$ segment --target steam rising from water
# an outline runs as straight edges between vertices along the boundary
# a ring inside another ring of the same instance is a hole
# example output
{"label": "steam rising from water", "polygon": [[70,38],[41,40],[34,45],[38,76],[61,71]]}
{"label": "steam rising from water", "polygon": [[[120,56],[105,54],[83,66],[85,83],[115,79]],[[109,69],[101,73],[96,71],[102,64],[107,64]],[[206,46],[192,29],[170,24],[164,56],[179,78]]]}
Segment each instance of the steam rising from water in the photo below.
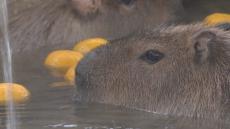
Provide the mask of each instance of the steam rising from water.
{"label": "steam rising from water", "polygon": [[6,97],[8,100],[6,108],[7,114],[7,129],[16,129],[16,118],[14,104],[12,100],[12,94],[11,89],[12,91],[12,85],[10,85],[13,81],[12,74],[12,59],[11,52],[9,35],[8,28],[8,16],[7,5],[7,1],[5,0],[0,0],[0,22],[1,36],[3,37],[3,41],[1,41],[1,50],[3,66],[4,82],[10,83],[8,87],[6,90]]}

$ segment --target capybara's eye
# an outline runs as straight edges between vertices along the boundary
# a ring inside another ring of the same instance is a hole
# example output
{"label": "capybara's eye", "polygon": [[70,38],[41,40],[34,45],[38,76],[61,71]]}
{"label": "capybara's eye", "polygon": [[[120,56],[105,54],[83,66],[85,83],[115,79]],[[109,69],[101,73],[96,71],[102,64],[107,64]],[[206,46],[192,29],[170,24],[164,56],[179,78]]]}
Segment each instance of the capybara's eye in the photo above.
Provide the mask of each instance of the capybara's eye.
{"label": "capybara's eye", "polygon": [[129,6],[134,4],[136,0],[120,0],[120,4],[121,3],[125,5]]}
{"label": "capybara's eye", "polygon": [[164,54],[156,50],[150,50],[146,51],[143,55],[142,54],[140,58],[150,64],[154,64],[161,60],[164,56]]}

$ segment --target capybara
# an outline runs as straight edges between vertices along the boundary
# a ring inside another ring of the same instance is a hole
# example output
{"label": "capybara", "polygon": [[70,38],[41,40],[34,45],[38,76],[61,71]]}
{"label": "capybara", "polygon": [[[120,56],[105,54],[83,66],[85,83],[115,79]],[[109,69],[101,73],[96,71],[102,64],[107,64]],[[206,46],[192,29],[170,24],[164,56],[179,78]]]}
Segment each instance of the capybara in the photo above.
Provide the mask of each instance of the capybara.
{"label": "capybara", "polygon": [[107,39],[116,39],[130,34],[140,29],[161,24],[166,24],[177,19],[183,8],[180,0],[104,0],[48,0],[44,1],[38,0],[12,0],[8,1],[10,22],[9,24],[12,47],[14,53],[22,52],[32,50],[29,52],[41,47],[47,47],[47,45],[54,45],[49,48],[66,48],[71,46],[80,40],[91,37],[103,37]]}
{"label": "capybara", "polygon": [[81,61],[76,70],[77,100],[89,102],[96,102],[123,106],[158,113],[183,116],[205,118],[223,118],[229,107],[230,101],[230,32],[214,27],[205,27],[201,24],[194,24],[192,25],[183,25],[164,27],[159,27],[159,29],[154,29],[140,32],[119,40],[112,41],[112,43],[103,47],[98,48],[90,53]]}

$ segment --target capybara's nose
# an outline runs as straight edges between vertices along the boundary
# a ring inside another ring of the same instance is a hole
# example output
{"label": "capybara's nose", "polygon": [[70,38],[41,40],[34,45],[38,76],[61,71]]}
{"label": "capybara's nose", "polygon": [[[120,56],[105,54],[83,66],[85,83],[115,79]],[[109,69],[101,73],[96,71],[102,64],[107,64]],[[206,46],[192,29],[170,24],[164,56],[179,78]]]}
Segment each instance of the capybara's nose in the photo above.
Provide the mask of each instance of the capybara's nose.
{"label": "capybara's nose", "polygon": [[78,86],[83,85],[85,79],[88,75],[90,72],[92,63],[89,63],[97,57],[97,52],[95,52],[95,49],[97,49],[102,46],[106,45],[109,42],[105,39],[101,38],[92,38],[94,39],[90,39],[84,40],[80,42],[74,47],[74,51],[77,51],[84,54],[84,56],[81,60],[79,64],[76,65],[75,75],[75,84],[76,82]]}
{"label": "capybara's nose", "polygon": [[99,11],[100,6],[101,8],[101,1],[99,0],[70,0],[70,4],[71,4],[75,12],[76,11],[80,16],[87,17],[95,17],[98,15],[96,15]]}
{"label": "capybara's nose", "polygon": [[90,53],[83,58],[80,63],[76,66],[75,75],[76,75],[75,78],[75,82],[77,86],[78,87],[86,85],[87,81],[87,77],[88,77],[92,68],[91,69],[91,65],[90,61],[96,56],[95,53],[96,52],[92,52]]}
{"label": "capybara's nose", "polygon": [[[77,78],[79,77],[80,78],[79,81],[81,81],[81,79],[85,76],[87,76],[87,73],[88,75],[91,69],[91,63],[89,63],[93,61],[92,60],[96,57],[96,53],[93,51],[92,51],[85,56],[84,57],[76,67],[75,73]],[[78,82],[77,80],[76,82]]]}
{"label": "capybara's nose", "polygon": [[84,92],[88,91],[85,89],[89,88],[88,86],[90,85],[91,81],[90,81],[94,75],[92,75],[94,70],[95,70],[93,65],[95,64],[93,63],[96,57],[96,53],[93,51],[89,53],[81,60],[81,62],[76,66],[75,71],[75,84],[77,91],[78,96],[77,97],[79,101],[85,101],[85,98],[80,97],[83,95],[84,95],[88,94]]}
{"label": "capybara's nose", "polygon": [[[71,85],[74,84],[75,80],[75,75],[79,75],[77,74],[79,73],[76,74],[76,68],[83,58],[92,58],[96,57],[94,55],[96,54],[91,53],[94,49],[107,44],[109,42],[105,39],[101,38],[97,37],[98,38],[94,38],[83,40],[79,42],[74,46],[73,50],[58,50],[51,53],[46,57],[45,61],[45,65],[51,72],[54,76],[63,76],[63,74],[67,82],[70,82]],[[84,70],[81,70],[82,72],[78,72],[81,74],[83,74],[86,72],[83,72]],[[82,63],[85,64],[86,67],[87,63]],[[80,68],[83,69],[88,69],[86,68]],[[89,55],[88,57],[88,53],[90,53]]]}

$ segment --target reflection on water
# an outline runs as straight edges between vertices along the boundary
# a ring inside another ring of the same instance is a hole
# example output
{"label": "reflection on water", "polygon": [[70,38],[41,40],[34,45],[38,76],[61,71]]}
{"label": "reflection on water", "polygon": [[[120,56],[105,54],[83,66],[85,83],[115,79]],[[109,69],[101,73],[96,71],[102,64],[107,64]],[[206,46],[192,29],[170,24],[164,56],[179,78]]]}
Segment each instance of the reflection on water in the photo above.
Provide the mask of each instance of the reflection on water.
{"label": "reflection on water", "polygon": [[[17,115],[20,119],[19,123],[20,129],[64,129],[68,128],[85,129],[215,129],[219,128],[226,129],[230,128],[230,122],[204,122],[200,120],[194,120],[186,118],[178,118],[143,112],[109,105],[93,104],[82,104],[73,101],[74,88],[73,86],[59,87],[49,87],[54,82],[63,81],[62,79],[52,78],[42,64],[44,58],[53,47],[49,46],[45,49],[34,51],[34,53],[26,54],[21,53],[15,57],[14,64],[14,72],[15,82],[25,85],[31,92],[32,96],[30,101],[26,104],[17,106]],[[209,13],[206,8],[200,8],[202,13],[198,13],[196,9],[190,7],[188,11],[194,13],[191,17],[191,19],[197,19]],[[1,129],[5,127],[5,115],[4,108],[0,106],[0,127]],[[203,2],[197,2],[198,5]],[[224,7],[228,5],[224,4]]]}
{"label": "reflection on water", "polygon": [[[182,118],[172,117],[156,114],[133,110],[109,105],[95,104],[87,104],[76,102],[74,102],[73,95],[75,90],[73,86],[59,87],[49,87],[53,82],[57,82],[64,81],[61,79],[53,78],[47,71],[43,66],[42,63],[47,53],[47,51],[43,49],[43,51],[39,50],[29,55],[20,54],[19,56],[24,58],[16,58],[14,63],[15,71],[15,78],[16,82],[25,85],[30,90],[32,95],[31,100],[27,104],[23,105],[19,105],[17,108],[17,115],[19,118],[19,123],[20,129],[64,129],[68,128],[81,129],[218,129],[216,128],[228,129],[230,126],[230,122],[209,122],[211,121],[204,122],[200,120],[194,120],[186,118]],[[4,108],[0,108],[0,120],[1,124],[0,128],[4,128]]]}

